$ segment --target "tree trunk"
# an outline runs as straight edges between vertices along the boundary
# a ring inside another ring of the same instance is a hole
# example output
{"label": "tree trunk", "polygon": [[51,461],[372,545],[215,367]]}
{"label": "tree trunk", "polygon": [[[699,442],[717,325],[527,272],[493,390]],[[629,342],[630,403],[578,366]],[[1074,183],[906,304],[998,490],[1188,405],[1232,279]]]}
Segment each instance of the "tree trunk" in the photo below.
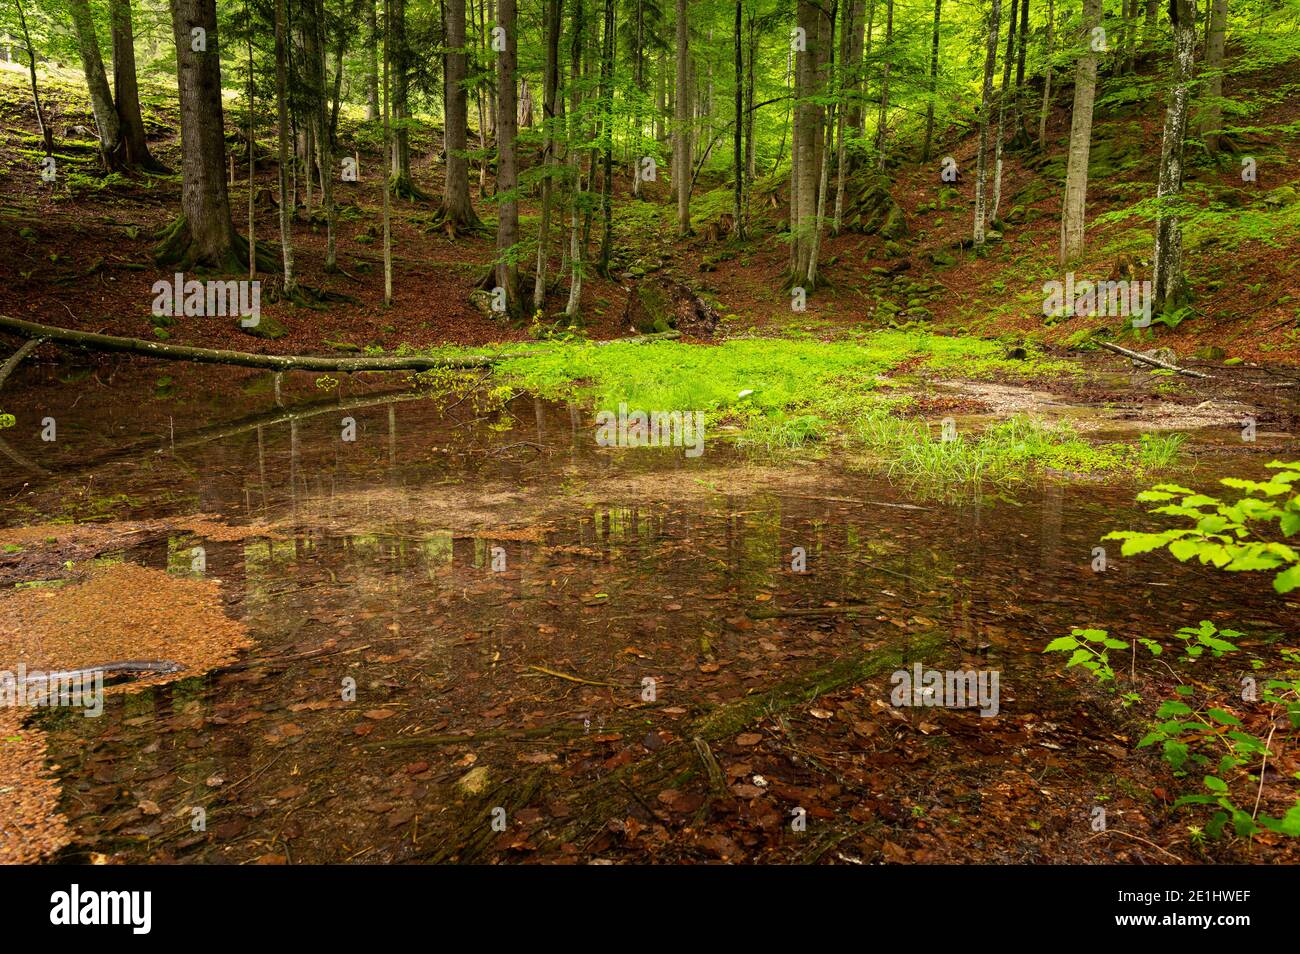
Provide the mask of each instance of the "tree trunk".
{"label": "tree trunk", "polygon": [[603,45],[601,65],[602,135],[603,144],[602,201],[603,230],[598,272],[608,278],[613,239],[612,235],[613,147],[615,42],[615,15],[614,0],[605,0]]}
{"label": "tree trunk", "polygon": [[445,177],[442,204],[435,220],[453,239],[462,233],[480,230],[482,224],[473,207],[469,184],[469,161],[467,149],[468,130],[467,71],[465,0],[445,0],[446,32],[444,62],[444,131]]}
{"label": "tree trunk", "polygon": [[307,0],[308,16],[304,26],[305,48],[309,89],[309,117],[315,149],[315,158],[320,178],[322,203],[326,218],[326,245],[325,268],[329,272],[336,269],[335,212],[333,198],[333,157],[327,110],[327,80],[325,66],[325,13],[324,0]]}
{"label": "tree trunk", "polygon": [[1062,206],[1060,249],[1060,262],[1063,267],[1082,256],[1085,246],[1086,223],[1085,218],[1093,108],[1096,93],[1098,52],[1094,47],[1093,31],[1101,22],[1102,0],[1084,0],[1081,28],[1078,42],[1083,46],[1077,63],[1065,189]]}
{"label": "tree trunk", "polygon": [[41,104],[38,88],[36,66],[36,57],[26,22],[24,9],[20,0],[14,0],[16,6],[28,56],[30,84],[37,122],[47,156],[53,155],[53,135],[52,128],[46,120]]}
{"label": "tree trunk", "polygon": [[881,94],[876,136],[877,167],[880,172],[884,172],[886,164],[886,151],[888,123],[890,60],[893,54],[892,35],[894,4],[893,0],[887,0],[887,26],[885,40],[885,57],[881,71]]}
{"label": "tree trunk", "polygon": [[933,135],[935,107],[934,99],[937,91],[937,77],[940,47],[940,33],[942,0],[935,0],[931,45],[931,55],[929,75],[929,88],[930,98],[927,105],[925,135],[921,161],[926,164],[930,159]]}
{"label": "tree trunk", "polygon": [[84,73],[100,141],[100,152],[105,167],[108,171],[124,167],[124,151],[120,121],[108,83],[97,38],[94,21],[87,0],[67,0],[78,43]]}
{"label": "tree trunk", "polygon": [[1211,0],[1204,72],[1206,76],[1206,105],[1202,122],[1202,129],[1207,150],[1212,157],[1220,151],[1220,133],[1223,121],[1220,99],[1223,93],[1223,70],[1225,59],[1225,38],[1228,9],[1228,0]]}
{"label": "tree trunk", "polygon": [[676,0],[676,61],[674,150],[672,171],[677,199],[677,226],[679,237],[691,235],[690,214],[691,169],[691,137],[692,99],[690,95],[689,64],[689,28],[687,0]]}
{"label": "tree trunk", "polygon": [[182,216],[171,228],[155,251],[160,262],[187,268],[199,263],[230,270],[246,264],[246,247],[233,228],[225,172],[224,120],[215,0],[170,0],[177,63],[182,143]]}
{"label": "tree trunk", "polygon": [[989,217],[990,222],[997,220],[1000,206],[1003,166],[1004,130],[1007,100],[1011,92],[1012,69],[1015,57],[1015,44],[1018,8],[1019,0],[1012,0],[1010,13],[1002,83],[999,94],[999,105],[995,147],[995,162],[993,195]]}
{"label": "tree trunk", "polygon": [[570,75],[569,88],[570,104],[568,116],[568,160],[570,167],[570,258],[571,278],[569,296],[566,306],[566,316],[572,320],[577,318],[581,295],[583,271],[583,248],[581,240],[581,222],[582,190],[580,153],[576,145],[582,139],[581,90],[579,81],[581,77],[584,23],[583,0],[575,0],[570,51]]}
{"label": "tree trunk", "polygon": [[561,12],[562,0],[543,0],[545,63],[543,87],[543,121],[544,149],[543,156],[544,176],[542,182],[542,208],[533,299],[534,312],[539,312],[543,309],[546,293],[546,282],[553,200],[555,191],[556,143],[555,127],[558,120],[559,57],[558,48],[561,29]]}
{"label": "tree trunk", "polygon": [[1176,208],[1167,207],[1177,202],[1182,188],[1184,142],[1187,126],[1190,89],[1193,80],[1196,37],[1196,6],[1194,0],[1172,0],[1169,7],[1175,40],[1174,84],[1170,92],[1163,133],[1157,200],[1162,207],[1157,217],[1152,298],[1152,312],[1162,312],[1179,307],[1186,299],[1186,287],[1182,267],[1182,237],[1180,220]]}
{"label": "tree trunk", "polygon": [[113,52],[114,86],[114,99],[119,120],[127,164],[155,171],[167,171],[151,155],[146,141],[139,100],[134,45],[131,0],[110,0],[109,7]]}
{"label": "tree trunk", "polygon": [[1054,0],[1049,0],[1045,44],[1044,87],[1039,119],[1038,138],[1039,150],[1046,149],[1046,128],[1052,101],[1052,91],[1053,69],[1050,61],[1054,51]]}
{"label": "tree trunk", "polygon": [[498,153],[497,188],[499,206],[496,274],[498,286],[504,289],[507,314],[518,318],[523,307],[519,299],[519,278],[515,247],[518,241],[518,215],[516,151],[517,121],[517,43],[516,0],[499,0],[498,22],[504,32],[504,49],[499,52],[497,60],[497,86],[498,112],[496,124]]}
{"label": "tree trunk", "polygon": [[392,173],[396,195],[412,200],[423,200],[429,198],[414,183],[410,166],[410,148],[409,121],[411,117],[409,102],[409,85],[411,53],[407,39],[405,15],[406,0],[391,0],[390,9],[392,18],[390,40],[393,135]]}
{"label": "tree trunk", "polygon": [[[391,108],[390,98],[392,21],[390,0],[384,0],[384,12],[382,102],[383,147],[386,167],[392,151]],[[392,305],[392,263],[391,228],[391,202],[392,180],[389,169],[385,167],[383,176],[382,217],[384,276],[384,305]]]}
{"label": "tree trunk", "polygon": [[989,128],[989,118],[993,93],[993,78],[996,68],[997,49],[1000,24],[1001,0],[993,0],[988,23],[986,55],[983,77],[981,104],[979,114],[979,129],[976,180],[976,195],[973,234],[973,243],[976,248],[982,247],[985,240],[986,202],[987,145]]}
{"label": "tree trunk", "polygon": [[[809,261],[806,277],[806,287],[810,291],[817,286],[817,270],[828,186],[829,160],[834,143],[833,139],[823,147],[819,160],[819,174],[815,216],[813,224],[812,244],[809,254]],[[835,26],[836,22],[834,4],[827,14],[824,10],[818,33],[826,32],[825,42],[819,43],[818,59],[826,66],[819,70],[821,77],[820,88],[824,90],[830,77],[834,75]],[[828,140],[833,136],[834,118],[837,106],[833,100],[824,126]]]}
{"label": "tree trunk", "polygon": [[290,157],[289,142],[290,132],[288,98],[286,0],[276,0],[274,16],[278,143],[279,226],[282,250],[283,270],[283,288],[286,295],[292,295],[296,287],[291,229],[290,223],[294,210],[294,200],[289,190],[289,175]]}
{"label": "tree trunk", "polygon": [[375,0],[363,0],[365,7],[367,45],[366,64],[366,98],[367,104],[366,121],[376,121],[379,117],[379,93],[378,60],[379,39],[375,6]]}
{"label": "tree trunk", "polygon": [[735,231],[734,236],[737,241],[743,241],[744,235],[743,197],[744,193],[745,175],[743,149],[744,127],[744,69],[742,40],[743,36],[743,0],[736,0],[734,17],[735,117],[733,134],[734,138],[734,209]]}

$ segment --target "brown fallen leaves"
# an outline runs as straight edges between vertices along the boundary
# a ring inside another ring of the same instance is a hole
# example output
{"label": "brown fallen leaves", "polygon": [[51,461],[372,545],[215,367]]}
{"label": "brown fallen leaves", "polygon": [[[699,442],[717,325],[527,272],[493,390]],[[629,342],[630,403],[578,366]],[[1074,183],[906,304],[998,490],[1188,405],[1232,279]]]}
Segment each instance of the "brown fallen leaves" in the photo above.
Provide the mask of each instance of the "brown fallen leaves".
{"label": "brown fallen leaves", "polygon": [[[238,652],[252,644],[243,625],[223,614],[218,584],[128,564],[114,564],[94,570],[85,581],[59,587],[17,590],[0,600],[0,670],[16,672],[20,663],[32,670],[72,669],[130,659],[171,659],[187,667],[177,675],[151,677],[143,682],[155,683],[197,674],[234,660]],[[28,711],[0,706],[0,863],[32,863],[70,843],[71,835],[58,809],[59,786],[46,767],[46,743],[41,730],[22,726]],[[131,685],[104,688],[106,693],[131,691]],[[142,802],[142,811],[149,815],[156,805]]]}

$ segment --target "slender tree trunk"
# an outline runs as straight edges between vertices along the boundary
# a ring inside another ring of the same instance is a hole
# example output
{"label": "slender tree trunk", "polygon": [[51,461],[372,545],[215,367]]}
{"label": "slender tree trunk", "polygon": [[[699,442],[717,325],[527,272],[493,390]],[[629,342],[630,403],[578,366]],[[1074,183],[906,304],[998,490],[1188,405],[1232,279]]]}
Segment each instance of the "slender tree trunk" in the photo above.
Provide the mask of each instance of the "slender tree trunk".
{"label": "slender tree trunk", "polygon": [[305,26],[305,33],[310,39],[307,51],[310,64],[311,110],[314,127],[315,155],[320,179],[322,204],[326,217],[326,253],[324,266],[327,273],[336,270],[335,211],[333,197],[333,154],[328,116],[327,78],[325,65],[326,45],[326,25],[324,0],[309,0],[312,15]]}
{"label": "slender tree trunk", "polygon": [[1048,11],[1045,42],[1044,86],[1043,95],[1039,118],[1038,138],[1039,150],[1046,149],[1046,129],[1052,101],[1052,84],[1054,71],[1050,62],[1054,52],[1054,0],[1048,0]]}
{"label": "slender tree trunk", "polygon": [[375,0],[362,0],[365,6],[367,46],[366,57],[366,100],[367,104],[366,121],[376,121],[379,117],[379,91],[378,60],[379,40],[375,6]]}
{"label": "slender tree trunk", "polygon": [[110,0],[109,7],[113,53],[114,85],[114,100],[119,120],[127,164],[156,171],[166,171],[164,167],[153,158],[147,146],[140,106],[136,68],[131,4],[130,0]]}
{"label": "slender tree trunk", "polygon": [[942,0],[935,0],[931,44],[931,54],[929,76],[929,88],[930,98],[927,105],[925,135],[921,162],[926,163],[930,161],[933,137],[935,106],[934,100],[937,93],[937,78],[941,37],[940,33]]}
{"label": "slender tree trunk", "polygon": [[887,16],[887,23],[885,41],[885,57],[881,70],[881,94],[876,136],[877,167],[880,172],[885,171],[887,154],[886,150],[888,129],[889,84],[891,63],[890,59],[893,55],[892,36],[894,5],[894,0],[887,0],[886,6]]}
{"label": "slender tree trunk", "polygon": [[1161,206],[1157,219],[1153,269],[1152,312],[1162,312],[1181,306],[1187,297],[1182,265],[1182,239],[1181,224],[1176,205],[1182,190],[1184,142],[1187,128],[1190,89],[1194,76],[1194,55],[1196,43],[1196,5],[1194,0],[1171,0],[1170,10],[1175,43],[1174,84],[1170,92],[1163,133],[1157,200]]}
{"label": "slender tree trunk", "polygon": [[999,97],[998,119],[995,146],[995,162],[993,195],[989,217],[990,222],[997,221],[1000,207],[1003,167],[1004,127],[1007,101],[1011,91],[1012,68],[1015,57],[1015,43],[1018,7],[1019,0],[1012,0],[1002,82]]}
{"label": "slender tree trunk", "polygon": [[691,163],[691,136],[692,98],[690,94],[689,65],[689,28],[687,0],[676,0],[676,67],[674,152],[672,169],[677,200],[677,225],[679,237],[691,235],[690,217]]}
{"label": "slender tree trunk", "polygon": [[840,64],[838,91],[838,107],[836,111],[836,170],[837,186],[831,230],[832,235],[839,235],[841,231],[847,172],[846,124],[849,110],[849,100],[852,95],[850,73],[854,28],[854,12],[858,5],[854,0],[838,0],[842,5],[840,42],[839,46]]}
{"label": "slender tree trunk", "polygon": [[744,69],[742,40],[743,36],[743,0],[736,0],[734,18],[735,114],[734,131],[734,209],[735,231],[734,236],[737,241],[744,241],[744,227],[743,204],[745,177],[743,150],[744,124]]}
{"label": "slender tree trunk", "polygon": [[124,167],[124,146],[119,118],[108,83],[97,38],[94,21],[87,0],[66,0],[76,35],[93,112],[99,136],[101,157],[106,169],[112,170]]}
{"label": "slender tree trunk", "polygon": [[609,277],[610,258],[612,251],[612,240],[613,145],[614,101],[615,35],[615,13],[614,0],[605,0],[603,48],[601,66],[602,133],[603,146],[602,203],[603,228],[599,267],[599,273],[604,277]]}
{"label": "slender tree trunk", "polygon": [[997,49],[1000,24],[1001,0],[993,0],[988,23],[986,56],[983,77],[983,84],[980,110],[976,181],[976,194],[973,237],[973,243],[976,248],[982,247],[985,242],[987,150],[989,123],[993,92],[993,78],[996,68]]}
{"label": "slender tree trunk", "polygon": [[[815,288],[818,280],[817,269],[821,243],[822,224],[824,220],[828,184],[829,163],[834,140],[826,144],[821,153],[815,216],[806,280],[808,290]],[[835,27],[836,23],[835,8],[833,4],[828,14],[824,13],[819,31],[829,31],[825,42],[820,44],[819,57],[828,67],[820,71],[823,75],[821,87],[825,89],[829,79],[834,73]],[[827,138],[832,138],[835,119],[836,105],[833,99],[825,124]]]}
{"label": "slender tree trunk", "polygon": [[499,206],[496,273],[498,286],[504,289],[507,314],[517,318],[523,308],[519,298],[519,277],[515,246],[518,241],[518,213],[516,151],[517,121],[517,42],[516,0],[499,0],[498,22],[504,32],[504,49],[498,53],[497,62],[498,89],[497,142],[498,149],[497,194]]}
{"label": "slender tree trunk", "polygon": [[47,156],[53,155],[53,132],[43,112],[38,88],[36,66],[36,57],[29,33],[21,0],[14,0],[17,10],[29,62],[29,73],[34,109],[39,129]]}
{"label": "slender tree trunk", "polygon": [[275,48],[277,115],[279,210],[279,224],[283,264],[283,288],[286,295],[292,295],[296,286],[291,229],[291,219],[294,209],[294,199],[289,190],[290,154],[289,145],[290,130],[288,96],[286,0],[275,0]]}
{"label": "slender tree trunk", "polygon": [[[254,280],[257,272],[255,216],[256,125],[255,120],[254,65],[251,30],[247,38],[248,72],[247,100],[248,104],[248,183],[247,212],[249,252],[248,256],[249,280]],[[247,1],[244,1],[244,16],[247,21],[249,15]]]}
{"label": "slender tree trunk", "polygon": [[572,320],[577,318],[581,295],[583,271],[583,250],[581,238],[582,189],[580,152],[577,145],[582,139],[581,92],[579,80],[581,79],[584,24],[583,0],[575,0],[570,51],[570,71],[569,88],[570,104],[568,116],[568,160],[570,167],[570,244],[569,257],[571,272],[569,296],[566,306],[566,316]]}
{"label": "slender tree trunk", "polygon": [[1082,47],[1077,63],[1065,190],[1062,207],[1060,261],[1063,267],[1080,257],[1084,251],[1086,226],[1085,217],[1092,121],[1097,79],[1097,51],[1093,44],[1093,31],[1101,22],[1102,0],[1085,0],[1078,44]]}
{"label": "slender tree trunk", "polygon": [[1220,132],[1223,122],[1223,117],[1220,99],[1223,93],[1223,70],[1225,59],[1225,39],[1228,10],[1228,0],[1211,0],[1209,16],[1205,66],[1206,84],[1205,96],[1207,101],[1202,122],[1202,129],[1207,150],[1212,157],[1220,151]]}
{"label": "slender tree trunk", "polygon": [[442,205],[436,219],[450,237],[480,229],[481,222],[473,207],[469,188],[468,129],[466,27],[465,0],[445,0],[446,32],[444,63],[444,147],[446,167]]}
{"label": "slender tree trunk", "polygon": [[553,199],[555,191],[556,145],[555,129],[558,122],[559,56],[558,48],[561,29],[561,12],[562,0],[543,0],[545,63],[543,94],[544,151],[543,155],[544,177],[542,181],[542,211],[533,298],[534,311],[541,312],[545,302]]}
{"label": "slender tree trunk", "polygon": [[[391,114],[390,91],[392,20],[390,0],[384,0],[384,13],[382,99],[383,140],[385,163],[387,167],[393,144],[391,125]],[[392,303],[392,283],[391,208],[392,177],[385,167],[383,179],[382,227],[383,237],[384,283],[384,304],[389,307]]]}

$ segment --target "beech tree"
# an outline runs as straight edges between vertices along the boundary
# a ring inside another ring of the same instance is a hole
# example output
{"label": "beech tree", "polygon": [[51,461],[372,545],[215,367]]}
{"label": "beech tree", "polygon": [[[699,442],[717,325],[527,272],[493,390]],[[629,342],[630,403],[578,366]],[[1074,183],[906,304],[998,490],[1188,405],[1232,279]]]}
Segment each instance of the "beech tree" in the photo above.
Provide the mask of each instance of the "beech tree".
{"label": "beech tree", "polygon": [[1152,310],[1162,312],[1178,307],[1186,300],[1186,288],[1182,265],[1182,232],[1177,203],[1182,190],[1184,142],[1187,130],[1190,89],[1194,76],[1194,54],[1196,43],[1196,8],[1194,0],[1170,0],[1169,11],[1175,46],[1172,86],[1170,90],[1163,131],[1157,198],[1161,208],[1157,219],[1153,267]]}
{"label": "beech tree", "polygon": [[1102,7],[1101,0],[1084,0],[1079,40],[1080,50],[1077,62],[1064,198],[1062,205],[1059,260],[1063,267],[1082,255],[1085,244],[1085,217],[1094,102],[1097,82],[1098,36],[1095,32],[1100,26]]}

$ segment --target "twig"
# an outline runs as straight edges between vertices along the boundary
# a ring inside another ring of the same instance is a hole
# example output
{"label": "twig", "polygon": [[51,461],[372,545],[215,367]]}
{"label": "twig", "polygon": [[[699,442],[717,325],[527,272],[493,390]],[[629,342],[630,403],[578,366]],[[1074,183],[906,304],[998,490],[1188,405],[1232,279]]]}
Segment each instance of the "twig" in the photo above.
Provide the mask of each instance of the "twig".
{"label": "twig", "polygon": [[551,676],[576,683],[604,687],[615,687],[614,683],[590,680],[570,675],[543,667],[532,665],[527,668]]}

